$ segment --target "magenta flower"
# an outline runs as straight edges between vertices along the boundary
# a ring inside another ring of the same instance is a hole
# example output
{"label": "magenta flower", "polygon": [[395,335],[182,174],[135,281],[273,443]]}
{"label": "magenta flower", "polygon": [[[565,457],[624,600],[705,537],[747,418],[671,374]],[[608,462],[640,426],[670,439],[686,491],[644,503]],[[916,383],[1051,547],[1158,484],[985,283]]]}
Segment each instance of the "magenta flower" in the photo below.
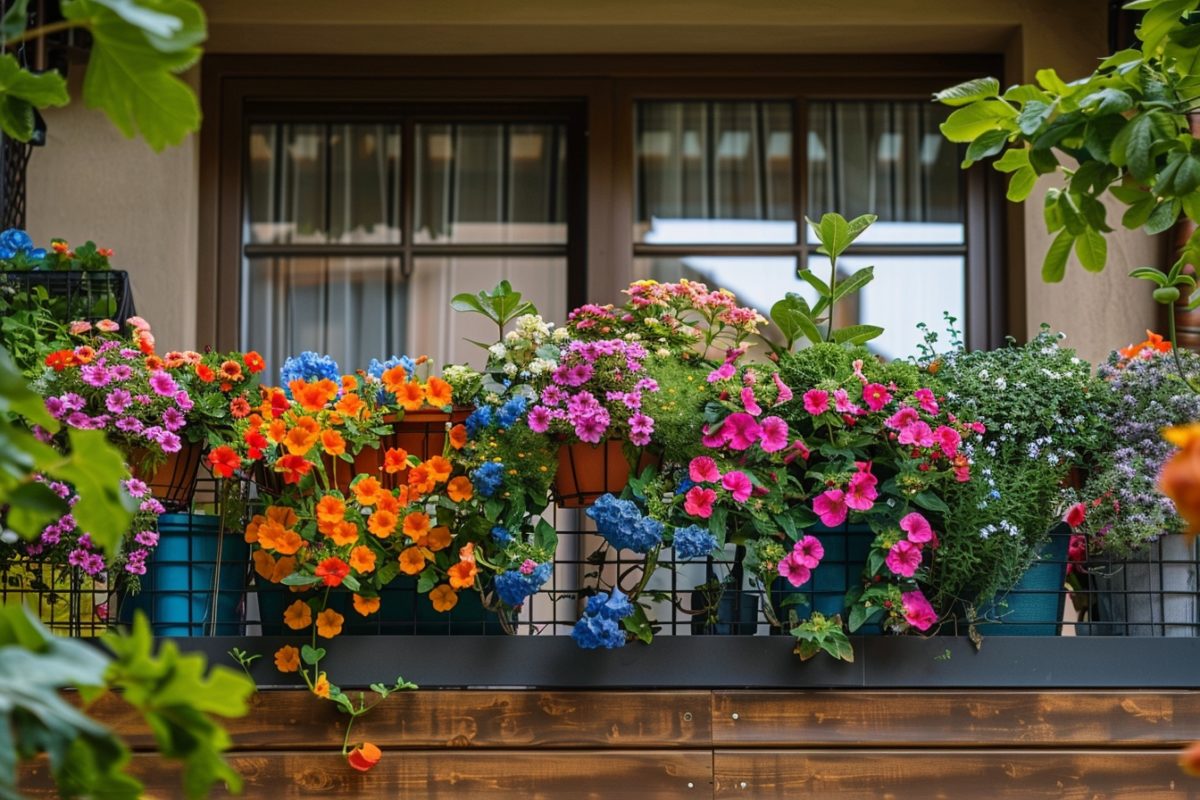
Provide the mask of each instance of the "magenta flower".
{"label": "magenta flower", "polygon": [[921,548],[905,539],[901,539],[894,544],[887,555],[885,563],[889,569],[897,575],[904,577],[912,577],[920,567],[922,560]]}
{"label": "magenta flower", "polygon": [[871,383],[864,386],[862,394],[863,400],[871,411],[876,412],[880,411],[892,400],[892,396],[888,391],[886,387],[878,383]]}
{"label": "magenta flower", "polygon": [[690,461],[689,466],[689,477],[694,483],[717,482],[722,478],[716,463],[712,458],[705,456],[697,456]]}
{"label": "magenta flower", "polygon": [[63,402],[59,397],[52,396],[45,399],[45,406],[48,412],[56,419],[60,419],[66,412],[65,406]]}
{"label": "magenta flower", "polygon": [[722,479],[722,485],[726,490],[730,492],[735,501],[739,503],[744,503],[750,496],[753,490],[753,485],[748,476],[744,473],[735,469],[725,474]]}
{"label": "magenta flower", "polygon": [[813,500],[813,510],[819,517],[823,525],[832,528],[842,524],[847,517],[848,509],[843,491],[839,489],[828,489]]}
{"label": "magenta flower", "polygon": [[705,518],[711,517],[716,496],[716,492],[712,489],[694,485],[685,495],[685,511],[690,515]]}
{"label": "magenta flower", "polygon": [[798,558],[795,553],[790,553],[778,562],[777,568],[778,574],[786,579],[794,587],[798,587],[808,582],[811,577],[811,569]]}
{"label": "magenta flower", "polygon": [[137,498],[144,497],[148,490],[146,483],[136,478],[131,478],[122,482],[124,487],[130,496]]}
{"label": "magenta flower", "polygon": [[116,389],[106,397],[105,402],[106,408],[112,413],[119,414],[125,411],[132,403],[132,396],[127,390],[121,389]]}
{"label": "magenta flower", "polygon": [[860,407],[853,403],[850,399],[846,390],[839,388],[834,392],[835,404],[835,409],[838,413],[856,415],[861,413]]}
{"label": "magenta flower", "polygon": [[724,419],[723,430],[727,439],[726,443],[731,449],[739,451],[746,450],[762,438],[762,429],[752,416],[743,412],[737,412]]}
{"label": "magenta flower", "polygon": [[707,382],[711,383],[715,383],[721,380],[731,378],[735,373],[735,368],[732,363],[728,362],[709,373],[707,377]]}
{"label": "magenta flower", "polygon": [[919,413],[912,407],[905,406],[901,408],[885,421],[885,425],[889,428],[897,431],[901,431],[920,420]]}
{"label": "magenta flower", "polygon": [[924,448],[929,448],[934,446],[935,442],[933,432],[927,423],[920,420],[909,425],[900,431],[897,442],[903,445],[913,445]]}
{"label": "magenta flower", "polygon": [[551,385],[542,390],[541,401],[545,406],[556,407],[567,399],[567,395],[562,389],[555,385]]}
{"label": "magenta flower", "polygon": [[91,418],[87,415],[80,411],[76,411],[67,416],[66,422],[69,427],[80,429],[89,429],[91,426]]}
{"label": "magenta flower", "polygon": [[182,413],[175,408],[169,408],[164,411],[162,418],[163,426],[169,431],[176,431],[186,425],[186,419]]}
{"label": "magenta flower", "polygon": [[536,433],[544,433],[549,427],[552,418],[549,410],[543,406],[534,406],[530,411],[527,417],[527,423],[529,428]]}
{"label": "magenta flower", "polygon": [[726,429],[724,425],[719,426],[714,432],[707,423],[702,429],[702,442],[706,447],[713,448],[719,448],[723,446],[727,440]]}
{"label": "magenta flower", "polygon": [[861,471],[856,473],[851,477],[845,495],[845,503],[849,508],[859,511],[871,510],[878,495],[876,488],[877,478],[868,471]]}
{"label": "magenta flower", "polygon": [[111,381],[111,376],[107,368],[101,365],[95,364],[90,364],[81,368],[80,372],[80,376],[83,381],[89,385],[97,388],[105,386]]}
{"label": "magenta flower", "polygon": [[921,631],[927,630],[937,622],[937,615],[930,603],[920,591],[902,593],[902,604],[906,622]]}
{"label": "magenta flower", "polygon": [[608,412],[600,407],[589,414],[577,418],[574,424],[574,430],[576,435],[581,441],[596,444],[600,442],[606,433],[610,420]]}
{"label": "magenta flower", "polygon": [[593,367],[589,364],[579,364],[570,368],[566,376],[565,381],[568,386],[577,387],[582,385],[592,378],[594,372]]}
{"label": "magenta flower", "polygon": [[143,427],[143,423],[135,417],[124,417],[116,421],[115,426],[120,430],[127,433],[138,433],[142,431]]}
{"label": "magenta flower", "polygon": [[954,458],[958,453],[958,449],[961,442],[961,437],[959,433],[949,426],[941,425],[935,430],[934,434],[944,455],[948,458]]}
{"label": "magenta flower", "polygon": [[164,371],[159,371],[152,374],[149,380],[150,385],[154,392],[161,396],[168,396],[173,397],[179,388],[173,378]]}
{"label": "magenta flower", "polygon": [[922,408],[928,413],[935,416],[939,411],[939,407],[933,392],[927,388],[920,388],[913,393],[913,397],[918,401]]}
{"label": "magenta flower", "polygon": [[649,416],[640,412],[629,417],[630,433],[630,439],[635,445],[644,446],[649,444],[654,430],[654,420]]}
{"label": "magenta flower", "polygon": [[803,396],[803,402],[805,410],[810,414],[815,416],[825,412],[829,409],[829,392],[817,389],[809,389]]}
{"label": "magenta flower", "polygon": [[933,532],[930,524],[924,516],[917,512],[911,512],[901,519],[899,525],[901,529],[906,533],[908,541],[917,544],[923,544],[932,540]]}
{"label": "magenta flower", "polygon": [[176,404],[179,409],[185,413],[191,410],[195,405],[188,395],[186,391],[182,389],[175,393],[174,398]]}
{"label": "magenta flower", "polygon": [[795,543],[791,554],[804,565],[812,569],[818,566],[824,555],[824,547],[816,536],[806,535],[803,539]]}
{"label": "magenta flower", "polygon": [[772,374],[772,378],[777,388],[778,392],[774,405],[779,405],[788,402],[793,399],[793,391],[782,380],[778,372]]}
{"label": "magenta flower", "polygon": [[164,431],[158,441],[160,446],[164,452],[169,453],[180,452],[182,445],[180,437],[175,433],[168,431]]}
{"label": "magenta flower", "polygon": [[805,461],[807,461],[811,454],[809,449],[801,439],[798,439],[793,442],[789,452],[784,457],[784,464],[790,464],[798,457]]}
{"label": "magenta flower", "polygon": [[777,452],[784,449],[788,446],[789,429],[786,421],[776,416],[771,416],[763,419],[760,425],[762,432],[760,445],[764,452]]}
{"label": "magenta flower", "polygon": [[118,364],[110,368],[110,374],[113,380],[119,382],[127,380],[132,376],[132,370],[129,365],[123,364]]}
{"label": "magenta flower", "polygon": [[156,546],[159,540],[159,534],[151,530],[143,530],[134,537],[137,543],[145,547],[152,547]]}
{"label": "magenta flower", "polygon": [[758,404],[752,387],[746,385],[741,391],[741,401],[746,412],[756,417],[762,415],[762,409]]}

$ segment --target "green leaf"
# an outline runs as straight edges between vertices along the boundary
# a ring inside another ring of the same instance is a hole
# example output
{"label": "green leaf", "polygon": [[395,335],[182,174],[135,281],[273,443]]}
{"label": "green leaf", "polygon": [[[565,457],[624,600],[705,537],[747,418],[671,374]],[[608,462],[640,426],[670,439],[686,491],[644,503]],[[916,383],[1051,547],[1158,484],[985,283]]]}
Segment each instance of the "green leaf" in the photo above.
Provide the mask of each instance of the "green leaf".
{"label": "green leaf", "polygon": [[1028,136],[1032,136],[1048,118],[1054,107],[1050,104],[1038,101],[1029,101],[1024,105],[1017,118],[1017,125],[1021,132]]}
{"label": "green leaf", "polygon": [[1044,221],[1048,232],[1052,233],[1056,232],[1064,227],[1063,215],[1059,206],[1060,190],[1052,188],[1045,193],[1043,211]]}
{"label": "green leaf", "polygon": [[873,280],[873,266],[867,266],[853,273],[845,279],[840,281],[835,284],[833,294],[833,299],[835,302],[850,294],[859,291]]}
{"label": "green leaf", "polygon": [[1154,184],[1155,191],[1160,195],[1172,195],[1178,197],[1188,195],[1200,187],[1200,158],[1189,152],[1179,151],[1173,151],[1167,157],[1167,162],[1156,178]]}
{"label": "green leaf", "polygon": [[1106,88],[1086,96],[1079,101],[1079,107],[1086,109],[1091,109],[1096,115],[1119,114],[1133,107],[1133,99],[1129,94],[1121,90],[1113,88]]}
{"label": "green leaf", "polygon": [[558,537],[555,526],[540,518],[534,532],[534,545],[538,548],[552,553],[556,550],[558,542]]}
{"label": "green leaf", "polygon": [[179,0],[157,0],[137,2],[133,0],[92,0],[97,4],[107,8],[129,25],[138,29],[155,48],[165,52],[174,52],[194,47],[202,43],[206,37],[204,14],[196,3]]}
{"label": "green leaf", "polygon": [[[1164,112],[1156,110],[1138,116],[1132,119],[1115,139],[1112,163],[1119,165],[1127,164],[1131,173],[1139,179],[1146,180],[1152,177],[1154,165],[1152,150],[1155,144],[1161,139],[1172,138],[1176,132],[1176,127],[1171,117]],[[1124,140],[1125,148],[1122,160],[1118,160],[1115,150]]]}
{"label": "green leaf", "polygon": [[[799,271],[799,277],[807,282],[817,291],[820,296],[830,296],[830,291],[828,285],[811,270],[806,268]],[[803,298],[799,298],[801,302],[807,305]],[[797,295],[793,295],[789,294],[788,297],[800,297]]]}
{"label": "green leaf", "polygon": [[1152,235],[1167,231],[1174,225],[1181,209],[1181,202],[1176,199],[1162,201],[1153,211],[1143,228],[1146,233]]}
{"label": "green leaf", "polygon": [[648,619],[644,608],[639,604],[634,604],[634,610],[632,614],[622,619],[622,626],[639,640],[649,645],[653,639],[653,632],[652,627]]}
{"label": "green leaf", "polygon": [[1142,267],[1134,270],[1130,272],[1129,277],[1148,280],[1154,282],[1157,286],[1162,287],[1167,286],[1170,281],[1167,275],[1157,268],[1151,267]]}
{"label": "green leaf", "polygon": [[1122,218],[1122,226],[1131,229],[1135,229],[1144,225],[1158,205],[1156,198],[1152,195],[1146,194],[1143,198],[1132,205],[1127,209]]}
{"label": "green leaf", "polygon": [[962,166],[966,168],[975,162],[999,153],[1007,141],[1009,135],[1006,131],[995,130],[983,133],[968,146]]}
{"label": "green leaf", "polygon": [[949,106],[962,106],[975,101],[998,96],[1000,91],[1000,84],[997,79],[990,77],[973,79],[935,93],[933,99]]}
{"label": "green leaf", "polygon": [[66,105],[69,100],[65,79],[57,72],[51,71],[35,75],[23,69],[11,54],[5,53],[0,56],[0,130],[18,141],[29,141],[34,133],[33,107],[41,108]]}
{"label": "green leaf", "polygon": [[923,491],[913,496],[913,502],[917,505],[924,509],[940,513],[948,513],[949,509],[945,502],[936,494],[930,491]]}
{"label": "green leaf", "polygon": [[1065,274],[1066,265],[1075,237],[1068,230],[1063,230],[1056,237],[1048,250],[1043,264],[1042,273],[1043,281],[1049,283],[1061,282]]}
{"label": "green leaf", "polygon": [[1005,102],[997,100],[983,100],[960,108],[951,114],[939,127],[944,136],[952,142],[961,143],[971,142],[988,131],[1001,130],[1011,132],[1016,129],[1015,119],[1018,112]]}
{"label": "green leaf", "polygon": [[1076,238],[1074,245],[1075,252],[1082,266],[1090,272],[1101,272],[1104,268],[1107,256],[1107,247],[1105,237],[1097,231],[1089,228],[1084,231],[1082,235]]}
{"label": "green leaf", "polygon": [[1057,95],[1062,95],[1069,92],[1069,88],[1066,83],[1059,78],[1055,70],[1051,69],[1040,69],[1035,74],[1035,81],[1047,91]]}
{"label": "green leaf", "polygon": [[881,335],[884,331],[883,327],[862,324],[845,327],[834,331],[832,337],[833,341],[839,344],[845,344],[860,345]]}
{"label": "green leaf", "polygon": [[417,592],[420,594],[426,594],[432,590],[439,580],[436,572],[432,567],[421,572],[418,579]]}
{"label": "green leaf", "polygon": [[1003,173],[1013,172],[1030,166],[1029,149],[1019,147],[1007,150],[993,165],[994,169]]}
{"label": "green leaf", "polygon": [[17,36],[24,32],[27,26],[28,18],[27,8],[29,0],[14,0],[0,21],[0,35],[6,40]]}
{"label": "green leaf", "polygon": [[294,573],[282,578],[281,584],[289,586],[308,586],[320,583],[322,579],[314,575],[307,575],[300,573]]}
{"label": "green leaf", "polygon": [[1023,168],[1014,172],[1010,178],[1006,194],[1007,199],[1013,202],[1022,202],[1029,196],[1036,184],[1037,175],[1032,168]]}
{"label": "green leaf", "polygon": [[324,659],[327,654],[325,648],[315,648],[306,644],[301,646],[301,658],[305,664],[312,666],[318,665],[320,661]]}
{"label": "green leaf", "polygon": [[1085,125],[1084,136],[1084,146],[1091,157],[1103,163],[1109,163],[1111,153],[1115,139],[1125,125],[1125,118],[1118,114],[1113,114],[1091,118]]}

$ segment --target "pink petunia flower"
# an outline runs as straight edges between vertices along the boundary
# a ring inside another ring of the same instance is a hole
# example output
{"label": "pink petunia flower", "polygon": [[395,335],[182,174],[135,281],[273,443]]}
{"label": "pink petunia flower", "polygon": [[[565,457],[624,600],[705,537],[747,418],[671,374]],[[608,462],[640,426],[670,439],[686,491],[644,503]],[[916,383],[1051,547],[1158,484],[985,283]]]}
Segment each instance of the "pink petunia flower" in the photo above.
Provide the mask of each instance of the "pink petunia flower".
{"label": "pink petunia flower", "polygon": [[958,449],[961,442],[961,436],[957,431],[948,426],[941,425],[935,430],[934,434],[944,455],[948,458],[954,458],[958,453]]}
{"label": "pink petunia flower", "polygon": [[868,471],[861,471],[854,474],[851,478],[844,496],[846,505],[850,508],[859,511],[871,510],[878,495],[876,487],[878,479]]}
{"label": "pink petunia flower", "polygon": [[803,402],[805,410],[810,414],[815,416],[825,412],[829,409],[829,392],[817,389],[809,389],[803,396]]}
{"label": "pink petunia flower", "polygon": [[156,394],[163,396],[173,396],[179,389],[173,378],[166,371],[159,371],[150,376],[149,382],[151,387]]}
{"label": "pink petunia flower", "polygon": [[743,412],[736,412],[725,419],[723,429],[727,438],[726,443],[731,449],[739,451],[746,450],[762,438],[762,428],[751,415]]}
{"label": "pink petunia flower", "polygon": [[898,576],[907,577],[912,577],[920,567],[922,560],[921,548],[906,539],[901,539],[892,546],[886,558],[886,566]]}
{"label": "pink petunia flower", "polygon": [[784,449],[788,446],[789,429],[786,421],[776,416],[771,416],[763,419],[760,425],[762,433],[760,446],[764,452],[777,452]]}
{"label": "pink petunia flower", "polygon": [[937,621],[937,616],[932,606],[921,592],[917,591],[902,593],[902,605],[906,620],[910,625],[921,631],[929,630]]}
{"label": "pink petunia flower", "polygon": [[913,393],[913,397],[918,401],[922,408],[928,413],[935,416],[939,411],[939,407],[933,392],[927,388],[920,388]]}
{"label": "pink petunia flower", "polygon": [[541,405],[532,407],[527,417],[527,425],[534,433],[544,433],[549,427],[552,418],[549,409]]}
{"label": "pink petunia flower", "polygon": [[828,489],[813,500],[813,510],[819,517],[823,525],[830,528],[838,526],[844,522],[848,513],[848,509],[843,491],[839,489]]}
{"label": "pink petunia flower", "polygon": [[741,391],[741,401],[746,412],[756,417],[762,415],[762,408],[758,405],[752,386],[745,386]]}
{"label": "pink petunia flower", "polygon": [[834,392],[835,406],[835,410],[841,414],[849,414],[856,415],[861,413],[861,408],[851,401],[847,392],[843,389],[839,388]]}
{"label": "pink petunia flower", "polygon": [[811,569],[798,558],[795,553],[790,553],[778,562],[777,569],[779,575],[785,578],[792,587],[798,587],[808,582],[811,578]]}
{"label": "pink petunia flower", "polygon": [[704,425],[702,429],[702,442],[706,447],[713,448],[722,448],[727,440],[727,434],[725,426],[722,423],[715,431],[711,429],[709,425]]}
{"label": "pink petunia flower", "polygon": [[735,368],[732,363],[728,362],[710,372],[707,378],[707,382],[713,383],[730,378],[735,374]]}
{"label": "pink petunia flower", "polygon": [[885,426],[893,430],[901,431],[920,420],[919,413],[912,407],[905,406],[901,408],[885,421]]}
{"label": "pink petunia flower", "polygon": [[717,482],[722,478],[716,463],[712,458],[705,456],[697,456],[690,461],[689,466],[689,477],[694,483]]}
{"label": "pink petunia flower", "polygon": [[685,511],[690,515],[705,518],[711,517],[716,496],[716,492],[712,489],[694,485],[685,495]]}
{"label": "pink petunia flower", "polygon": [[880,411],[892,400],[892,396],[888,391],[886,387],[878,383],[871,383],[864,386],[862,394],[863,400],[871,411],[876,412]]}
{"label": "pink petunia flower", "polygon": [[922,421],[918,421],[909,425],[900,431],[897,442],[903,445],[913,445],[924,448],[929,448],[934,446],[935,442],[933,433],[928,424]]}
{"label": "pink petunia flower", "polygon": [[722,477],[722,485],[726,490],[730,492],[735,501],[743,503],[749,498],[753,489],[753,485],[748,476],[744,473],[737,470],[729,472]]}
{"label": "pink petunia flower", "polygon": [[923,544],[933,540],[933,532],[930,524],[924,516],[917,512],[911,512],[900,520],[899,527],[907,534],[907,540],[916,544]]}
{"label": "pink petunia flower", "polygon": [[807,461],[811,454],[809,449],[801,439],[798,439],[793,442],[789,452],[784,457],[784,464],[791,464],[799,456],[803,461]]}
{"label": "pink petunia flower", "polygon": [[779,405],[788,402],[793,399],[793,390],[785,384],[777,371],[771,376],[775,384],[778,392],[774,405]]}
{"label": "pink petunia flower", "polygon": [[803,565],[812,569],[818,566],[825,553],[823,546],[817,537],[807,534],[803,539],[795,543],[792,553]]}

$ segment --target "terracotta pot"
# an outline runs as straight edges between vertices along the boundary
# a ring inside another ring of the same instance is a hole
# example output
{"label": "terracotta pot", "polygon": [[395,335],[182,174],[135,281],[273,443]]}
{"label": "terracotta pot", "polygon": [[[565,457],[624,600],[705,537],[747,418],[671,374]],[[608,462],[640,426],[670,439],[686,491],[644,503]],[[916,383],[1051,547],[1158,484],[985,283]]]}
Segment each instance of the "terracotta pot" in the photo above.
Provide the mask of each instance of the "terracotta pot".
{"label": "terracotta pot", "polygon": [[[259,488],[260,492],[276,496],[280,495],[287,486],[283,479],[283,475],[273,470],[271,463],[260,461],[254,465],[253,474],[253,480]],[[357,457],[354,465],[332,456],[323,455],[324,465],[327,475],[331,476],[338,488],[345,492],[353,478],[360,472]],[[311,489],[304,494],[311,494]]]}
{"label": "terracotta pot", "polygon": [[[554,490],[557,504],[563,508],[586,508],[605,493],[620,494],[630,478],[629,464],[623,452],[623,441],[619,439],[608,439],[597,446],[580,442],[561,445],[558,452],[559,464],[554,483]],[[639,473],[648,466],[658,464],[662,459],[657,455],[643,449],[637,467]]]}
{"label": "terracotta pot", "polygon": [[391,416],[384,420],[393,426],[391,432],[382,436],[379,449],[363,449],[355,459],[356,472],[376,475],[386,488],[392,489],[407,482],[407,470],[389,474],[383,470],[384,453],[391,448],[403,449],[410,455],[415,455],[423,461],[435,455],[442,455],[445,449],[448,423],[452,425],[464,422],[471,413],[471,408],[456,408],[450,413],[434,410],[425,410],[405,413],[402,419]]}
{"label": "terracotta pot", "polygon": [[157,467],[148,470],[144,467],[150,452],[139,447],[129,454],[130,469],[133,476],[145,482],[150,488],[152,495],[166,506],[168,511],[186,510],[190,505],[196,488],[196,479],[204,449],[202,445],[184,440],[179,451],[166,454],[166,460]]}

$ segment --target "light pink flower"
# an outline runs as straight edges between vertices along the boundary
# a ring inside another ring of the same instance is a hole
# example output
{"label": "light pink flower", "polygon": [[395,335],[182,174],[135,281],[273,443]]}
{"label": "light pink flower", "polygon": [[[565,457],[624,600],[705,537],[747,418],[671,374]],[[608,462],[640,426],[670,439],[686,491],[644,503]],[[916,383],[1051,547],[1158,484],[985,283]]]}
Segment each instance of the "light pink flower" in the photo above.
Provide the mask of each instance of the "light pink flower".
{"label": "light pink flower", "polygon": [[813,500],[813,510],[819,517],[823,525],[830,528],[838,526],[844,522],[848,513],[848,509],[843,491],[839,489],[828,489]]}
{"label": "light pink flower", "polygon": [[913,445],[924,448],[929,448],[934,446],[935,442],[933,433],[928,424],[922,421],[918,421],[909,425],[901,430],[898,437],[898,442],[903,445]]}
{"label": "light pink flower", "polygon": [[896,575],[904,577],[912,577],[920,567],[922,560],[921,548],[906,539],[901,539],[892,546],[886,558],[886,565]]}
{"label": "light pink flower", "polygon": [[920,420],[919,413],[912,407],[905,406],[901,408],[885,421],[885,425],[892,430],[902,431],[910,425]]}
{"label": "light pink flower", "polygon": [[793,399],[793,391],[782,380],[778,372],[774,372],[772,376],[773,382],[775,383],[778,393],[774,405],[779,405],[788,402]]}
{"label": "light pink flower", "polygon": [[852,476],[845,494],[845,503],[849,508],[859,511],[866,511],[871,509],[878,494],[876,487],[878,479],[868,471],[859,471]]}
{"label": "light pink flower", "polygon": [[808,582],[811,578],[811,569],[802,562],[794,553],[790,553],[778,562],[777,568],[778,574],[786,579],[794,587],[798,587]]}
{"label": "light pink flower", "polygon": [[902,594],[902,605],[906,620],[910,625],[921,631],[929,630],[937,621],[936,612],[920,590]]}
{"label": "light pink flower", "polygon": [[853,363],[853,372],[855,377],[865,386],[868,382],[868,380],[863,372],[864,361],[861,359],[856,359]]}
{"label": "light pink flower", "polygon": [[886,387],[878,383],[871,383],[863,387],[862,397],[867,406],[871,411],[876,412],[881,410],[893,399]]}
{"label": "light pink flower", "polygon": [[101,331],[111,333],[119,330],[119,324],[111,320],[104,319],[96,322],[96,328]]}
{"label": "light pink flower", "polygon": [[805,410],[810,414],[815,416],[825,412],[829,409],[829,392],[817,389],[809,389],[803,396],[803,402]]}
{"label": "light pink flower", "polygon": [[711,517],[716,496],[716,492],[712,489],[694,486],[685,494],[685,511],[690,515],[705,518]]}
{"label": "light pink flower", "polygon": [[79,335],[89,332],[92,328],[91,323],[85,320],[81,320],[70,323],[68,330],[71,335]]}
{"label": "light pink flower", "polygon": [[812,569],[817,567],[824,555],[824,547],[816,536],[806,535],[803,539],[795,543],[792,553],[803,565]]}
{"label": "light pink flower", "polygon": [[861,409],[849,399],[848,393],[843,389],[839,388],[834,392],[835,404],[835,410],[841,414],[849,414],[856,415],[860,413]]}
{"label": "light pink flower", "polygon": [[756,417],[762,415],[762,408],[758,404],[752,387],[746,385],[741,391],[741,401],[746,412]]}
{"label": "light pink flower", "polygon": [[723,428],[726,438],[726,443],[731,449],[740,451],[748,449],[762,438],[762,429],[752,416],[743,412],[737,412],[728,416],[724,421]]}
{"label": "light pink flower", "polygon": [[924,516],[917,512],[911,512],[901,519],[899,525],[901,529],[906,533],[908,541],[918,544],[923,544],[932,540],[933,532],[930,524]]}
{"label": "light pink flower", "polygon": [[692,481],[697,483],[716,482],[722,478],[716,463],[712,458],[705,456],[697,456],[690,461],[689,466],[689,476]]}
{"label": "light pink flower", "polygon": [[148,322],[139,316],[132,316],[127,319],[127,324],[140,331],[150,331],[150,326]]}
{"label": "light pink flower", "polygon": [[735,501],[743,503],[749,498],[753,489],[753,484],[745,473],[735,470],[724,475],[721,480],[724,488],[730,492]]}
{"label": "light pink flower", "polygon": [[707,377],[707,382],[713,383],[730,378],[735,374],[735,366],[728,362],[709,373]]}
{"label": "light pink flower", "polygon": [[786,421],[776,416],[771,416],[763,419],[760,425],[762,432],[760,446],[764,452],[775,452],[785,449],[788,445],[789,428]]}
{"label": "light pink flower", "polygon": [[942,452],[948,458],[954,458],[958,453],[958,449],[961,442],[961,437],[959,433],[949,426],[941,425],[935,431],[935,435],[940,445]]}
{"label": "light pink flower", "polygon": [[927,388],[920,388],[913,393],[913,396],[927,413],[935,415],[939,412],[939,407],[933,392]]}

